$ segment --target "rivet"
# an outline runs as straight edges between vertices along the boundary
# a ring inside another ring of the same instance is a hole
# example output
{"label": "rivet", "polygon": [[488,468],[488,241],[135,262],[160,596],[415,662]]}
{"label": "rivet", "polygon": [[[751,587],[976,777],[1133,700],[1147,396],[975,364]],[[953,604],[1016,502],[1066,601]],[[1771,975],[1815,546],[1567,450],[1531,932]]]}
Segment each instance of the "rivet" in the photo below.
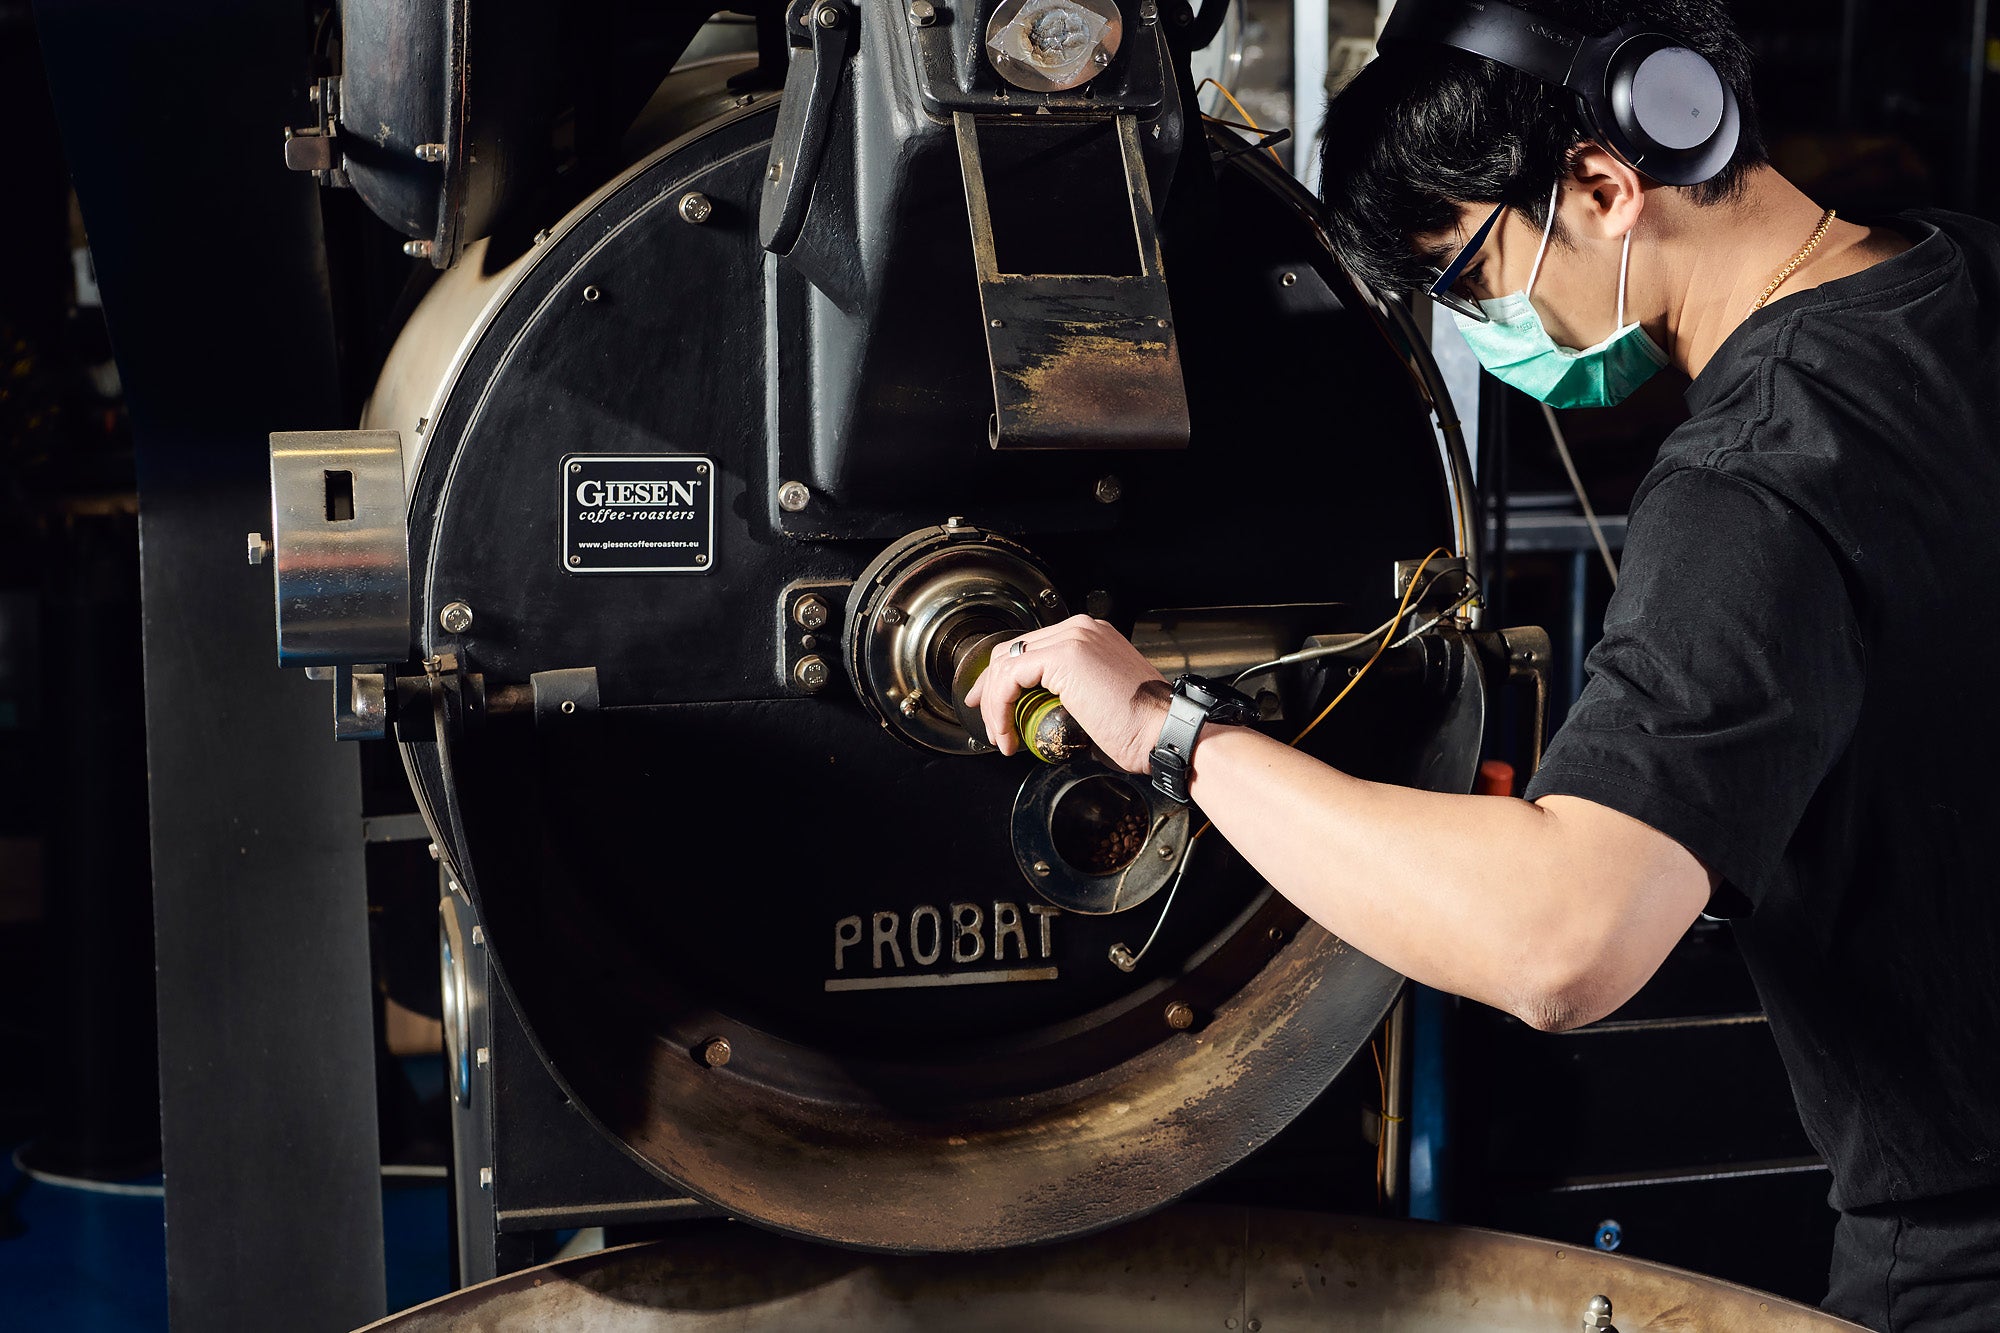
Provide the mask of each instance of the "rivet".
{"label": "rivet", "polygon": [[705,1042],[701,1049],[702,1062],[711,1068],[721,1068],[729,1063],[732,1053],[729,1041],[722,1037],[717,1037]]}
{"label": "rivet", "polygon": [[1001,319],[995,318],[989,321],[990,327],[995,329],[1004,328],[1004,323]]}
{"label": "rivet", "polygon": [[563,700],[559,706],[559,711],[566,715],[573,715],[577,710],[577,703],[573,700]]}
{"label": "rivet", "polygon": [[581,565],[581,557],[573,554],[568,557],[568,563],[573,566]]}
{"label": "rivet", "polygon": [[1288,287],[1293,286],[1298,282],[1297,274],[1291,271],[1287,271],[1281,275],[1281,285]]}
{"label": "rivet", "polygon": [[1047,877],[1053,872],[1050,864],[1043,860],[1036,860],[1032,866],[1033,873],[1039,877]]}
{"label": "rivet", "polygon": [[422,143],[415,146],[414,153],[418,160],[428,163],[442,162],[446,155],[445,145],[441,143]]}
{"label": "rivet", "polygon": [[587,285],[583,288],[582,297],[587,302],[596,302],[602,297],[602,291],[595,285]]}

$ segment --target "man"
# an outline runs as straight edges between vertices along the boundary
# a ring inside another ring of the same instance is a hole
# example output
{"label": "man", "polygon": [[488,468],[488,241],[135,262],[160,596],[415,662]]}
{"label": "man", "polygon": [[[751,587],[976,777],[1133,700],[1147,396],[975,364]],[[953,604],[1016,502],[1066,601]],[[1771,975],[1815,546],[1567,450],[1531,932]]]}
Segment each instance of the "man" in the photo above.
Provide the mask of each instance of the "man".
{"label": "man", "polygon": [[[2000,229],[1961,216],[1912,214],[1872,227],[1832,218],[1768,165],[1757,134],[1746,50],[1717,0],[1522,0],[1526,8],[1592,34],[1642,20],[1704,55],[1736,97],[1742,129],[1727,166],[1700,185],[1665,186],[1580,129],[1575,97],[1485,57],[1412,42],[1388,47],[1330,107],[1324,162],[1329,230],[1355,274],[1392,294],[1439,289],[1487,367],[1552,403],[1614,402],[1664,361],[1689,374],[1692,419],[1670,437],[1634,502],[1623,569],[1585,689],[1523,801],[1419,792],[1352,779],[1247,727],[1207,724],[1190,745],[1192,799],[1276,889],[1342,938],[1418,981],[1497,1006],[1546,1031],[1588,1023],[1614,1011],[1650,977],[1700,912],[1732,917],[1813,1140],[1830,1163],[1839,1224],[1829,1309],[1875,1328],[1935,1332],[2000,1328],[2000,890],[1986,841],[2000,825],[2000,696],[1986,678],[2000,655],[2000,629],[1981,602],[2000,556]],[[1029,685],[1052,688],[1113,761],[1144,774],[1169,713],[1168,686],[1110,626],[1081,617],[1024,636],[1019,654],[997,657],[974,694],[991,736],[1012,753],[1009,702]]]}

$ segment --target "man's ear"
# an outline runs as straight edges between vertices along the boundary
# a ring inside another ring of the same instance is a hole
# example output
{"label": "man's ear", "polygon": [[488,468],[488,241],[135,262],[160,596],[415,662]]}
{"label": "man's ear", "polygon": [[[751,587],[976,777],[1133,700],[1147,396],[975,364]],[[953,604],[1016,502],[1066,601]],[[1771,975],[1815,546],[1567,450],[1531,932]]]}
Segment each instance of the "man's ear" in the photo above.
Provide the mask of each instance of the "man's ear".
{"label": "man's ear", "polygon": [[1582,212],[1572,212],[1568,221],[1585,235],[1598,239],[1621,241],[1637,223],[1645,208],[1648,185],[1641,174],[1608,148],[1589,140],[1580,143],[1571,158],[1570,181],[1576,192],[1589,202]]}

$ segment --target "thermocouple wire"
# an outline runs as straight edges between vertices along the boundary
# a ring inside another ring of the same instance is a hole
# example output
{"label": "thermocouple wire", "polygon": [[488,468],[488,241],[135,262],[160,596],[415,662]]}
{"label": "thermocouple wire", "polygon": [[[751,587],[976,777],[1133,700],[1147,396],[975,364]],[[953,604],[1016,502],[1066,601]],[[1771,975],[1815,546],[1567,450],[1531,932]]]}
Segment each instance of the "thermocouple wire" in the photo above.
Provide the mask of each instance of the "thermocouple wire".
{"label": "thermocouple wire", "polygon": [[[1389,640],[1409,610],[1425,570],[1433,559],[1445,553],[1443,548],[1432,548],[1412,575],[1395,614],[1384,627],[1370,636],[1380,635],[1382,641],[1368,659],[1317,716],[1287,744],[1295,749],[1353,691],[1390,645]],[[1114,944],[1108,953],[1113,965],[1126,972],[1133,971],[1155,942],[1171,909],[1176,894],[1189,867],[1195,846],[1213,825],[1211,821],[1205,821],[1183,848],[1180,862],[1154,927],[1137,953],[1130,953],[1122,943]],[[1431,584],[1423,584],[1426,592]]]}

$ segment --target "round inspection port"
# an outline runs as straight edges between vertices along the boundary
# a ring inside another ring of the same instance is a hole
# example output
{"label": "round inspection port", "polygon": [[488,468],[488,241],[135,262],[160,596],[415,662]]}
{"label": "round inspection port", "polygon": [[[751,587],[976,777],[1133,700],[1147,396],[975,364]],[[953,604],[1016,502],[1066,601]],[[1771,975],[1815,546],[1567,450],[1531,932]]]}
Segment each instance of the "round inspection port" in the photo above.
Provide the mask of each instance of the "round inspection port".
{"label": "round inspection port", "polygon": [[1147,842],[1151,817],[1147,804],[1126,784],[1109,775],[1097,774],[1073,782],[1057,796],[1049,815],[1050,839],[1057,854],[1071,867],[1083,874],[1097,876],[1114,874],[1132,863]]}

